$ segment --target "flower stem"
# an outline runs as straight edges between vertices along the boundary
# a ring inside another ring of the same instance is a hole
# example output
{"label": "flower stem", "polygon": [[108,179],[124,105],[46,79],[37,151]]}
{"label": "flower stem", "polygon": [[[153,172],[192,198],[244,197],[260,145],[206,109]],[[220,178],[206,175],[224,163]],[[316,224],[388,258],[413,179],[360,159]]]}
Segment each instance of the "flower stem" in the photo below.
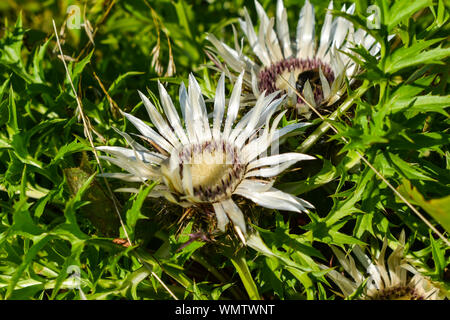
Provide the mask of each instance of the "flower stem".
{"label": "flower stem", "polygon": [[236,255],[229,257],[239,275],[243,283],[248,295],[251,300],[261,300],[257,287],[252,277],[245,258],[245,250],[240,250]]}

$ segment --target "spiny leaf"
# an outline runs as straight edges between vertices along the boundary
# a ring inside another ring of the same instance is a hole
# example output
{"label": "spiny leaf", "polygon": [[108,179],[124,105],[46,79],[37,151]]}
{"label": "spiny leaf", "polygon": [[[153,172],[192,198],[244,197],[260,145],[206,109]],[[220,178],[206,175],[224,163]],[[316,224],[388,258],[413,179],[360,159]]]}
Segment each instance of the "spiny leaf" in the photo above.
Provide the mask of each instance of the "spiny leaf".
{"label": "spiny leaf", "polygon": [[384,72],[392,74],[402,69],[423,64],[429,64],[434,63],[443,64],[442,60],[450,55],[450,48],[441,48],[439,47],[425,51],[422,51],[434,44],[442,41],[443,39],[439,38],[425,41],[419,41],[409,47],[405,47],[398,49],[387,58]]}
{"label": "spiny leaf", "polygon": [[131,208],[127,211],[126,216],[126,221],[127,231],[129,235],[132,240],[134,239],[134,229],[138,220],[140,219],[144,219],[148,218],[141,213],[141,208],[144,202],[148,195],[151,191],[157,184],[157,182],[154,182],[149,185],[144,187],[137,195],[134,200]]}
{"label": "spiny leaf", "polygon": [[11,279],[6,292],[5,298],[8,299],[11,295],[17,283],[21,277],[26,268],[30,266],[34,258],[38,253],[54,236],[42,234],[44,235],[36,238],[32,246],[27,252],[24,257],[23,262],[19,266]]}
{"label": "spiny leaf", "polygon": [[394,2],[393,6],[389,10],[390,13],[388,21],[388,30],[389,32],[396,26],[405,18],[409,18],[416,12],[428,6],[432,5],[432,0],[417,0],[413,1],[405,0],[400,0]]}
{"label": "spiny leaf", "polygon": [[419,206],[432,216],[448,232],[450,232],[450,211],[447,209],[450,208],[450,196],[444,197],[445,198],[426,200],[419,192],[408,180],[404,180],[402,185],[398,189],[399,192],[410,201]]}

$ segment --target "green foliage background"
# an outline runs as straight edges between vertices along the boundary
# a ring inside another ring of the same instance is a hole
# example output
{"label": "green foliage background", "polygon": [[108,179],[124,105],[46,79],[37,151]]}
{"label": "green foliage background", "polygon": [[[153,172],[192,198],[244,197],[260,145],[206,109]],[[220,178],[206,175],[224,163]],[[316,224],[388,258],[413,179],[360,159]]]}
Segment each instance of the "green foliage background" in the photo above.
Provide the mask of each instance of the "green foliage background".
{"label": "green foliage background", "polygon": [[[362,63],[366,71],[349,91],[351,108],[332,123],[339,129],[339,135],[328,133],[318,139],[308,152],[319,159],[292,168],[276,181],[279,188],[304,198],[317,207],[309,216],[258,208],[247,202],[241,204],[248,215],[254,217],[255,227],[275,256],[266,256],[250,248],[242,248],[232,234],[218,236],[212,241],[189,241],[189,234],[199,231],[197,224],[185,223],[180,229],[176,222],[184,212],[162,200],[144,200],[152,186],[143,186],[138,195],[116,194],[120,212],[133,246],[123,245],[125,236],[104,180],[94,177],[99,169],[85,135],[75,99],[57,50],[52,21],[60,28],[64,23],[69,5],[79,5],[95,31],[93,47],[85,29],[61,31],[64,54],[73,58],[69,70],[91,127],[95,145],[124,145],[114,129],[133,130],[120,114],[119,109],[148,120],[137,93],[138,89],[151,95],[157,94],[157,78],[164,82],[173,100],[177,101],[178,85],[191,72],[197,77],[205,94],[212,99],[219,74],[214,71],[205,51],[209,44],[205,39],[208,32],[233,45],[233,28],[246,5],[254,22],[257,18],[253,1],[116,0],[82,1],[31,1],[7,0],[0,4],[0,299],[172,299],[170,292],[180,299],[341,299],[335,286],[325,279],[318,263],[340,268],[332,258],[330,243],[348,249],[354,244],[363,245],[375,256],[385,235],[392,249],[396,247],[400,231],[405,229],[407,255],[419,270],[433,279],[445,292],[448,288],[448,246],[389,189],[357,155],[357,150],[448,239],[450,224],[449,82],[448,9],[443,1],[376,1],[382,12],[381,29],[368,30],[382,43],[381,59],[377,61],[360,48],[355,51],[366,60]],[[285,141],[284,148],[294,151],[322,122],[316,118],[311,129]],[[356,0],[356,13],[348,19],[365,28],[368,2]],[[285,0],[291,30],[295,26],[303,1]],[[328,2],[313,1],[316,13],[316,30],[320,30]],[[74,289],[71,265],[80,267],[80,289]],[[275,14],[275,1],[261,1],[270,16]],[[102,162],[105,172],[118,171],[114,166]],[[176,70],[172,77],[167,71],[170,63]],[[109,181],[113,189],[121,185],[115,181]],[[344,1],[335,1],[335,8],[340,8]],[[350,142],[345,145],[339,137],[344,137]],[[396,35],[389,43],[387,35]]]}

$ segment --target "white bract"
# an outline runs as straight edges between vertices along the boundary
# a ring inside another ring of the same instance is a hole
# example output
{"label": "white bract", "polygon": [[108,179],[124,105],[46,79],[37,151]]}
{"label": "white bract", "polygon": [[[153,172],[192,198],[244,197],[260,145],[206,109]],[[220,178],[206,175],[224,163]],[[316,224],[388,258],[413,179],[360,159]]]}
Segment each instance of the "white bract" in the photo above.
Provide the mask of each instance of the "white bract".
{"label": "white bract", "polygon": [[[131,149],[109,146],[98,147],[99,150],[110,154],[114,157],[102,157],[127,171],[129,173],[107,173],[103,176],[138,182],[144,182],[149,180],[161,182],[150,193],[150,197],[164,197],[170,201],[185,207],[209,205],[213,208],[216,216],[218,229],[224,231],[230,220],[241,239],[245,244],[246,226],[244,214],[232,199],[232,195],[242,196],[266,208],[302,212],[314,207],[306,201],[283,192],[272,187],[274,178],[288,167],[301,160],[314,159],[310,156],[298,153],[289,153],[277,154],[278,139],[293,130],[304,127],[307,123],[296,123],[277,129],[284,112],[277,115],[271,124],[272,116],[278,108],[284,97],[276,98],[279,92],[275,92],[266,96],[263,92],[258,98],[254,107],[238,121],[243,73],[237,79],[226,109],[224,74],[220,78],[216,91],[211,125],[208,119],[206,105],[199,86],[194,77],[190,74],[188,90],[182,82],[179,93],[179,101],[184,120],[183,124],[165,88],[159,82],[160,101],[164,111],[163,116],[143,93],[139,93],[153,125],[154,129],[133,115],[125,113],[126,118],[141,132],[140,137],[154,147],[158,152],[151,151],[135,141],[127,133],[119,132],[127,141]],[[118,191],[138,192],[137,188],[123,188]],[[267,155],[267,150],[271,150],[271,155]]]}
{"label": "white bract", "polygon": [[[385,262],[385,254],[387,247],[387,239],[384,240],[383,246],[377,259],[373,261],[365,254],[359,246],[356,246],[352,249],[354,254],[365,269],[369,277],[363,292],[361,298],[367,300],[437,300],[442,299],[439,289],[433,285],[431,281],[418,272],[413,266],[406,261],[403,255],[405,239],[405,235],[402,231],[399,241],[399,244],[387,260],[387,268]],[[331,247],[341,265],[351,278],[348,278],[342,274],[334,270],[329,271],[326,275],[336,283],[346,298],[351,295],[364,283],[365,275],[358,270],[354,259],[336,247],[332,246]]]}
{"label": "white bract", "polygon": [[[372,55],[376,55],[380,50],[380,46],[371,35],[360,29],[355,32],[351,23],[347,20],[341,17],[334,19],[329,11],[326,14],[317,47],[315,39],[315,17],[313,5],[307,0],[300,13],[295,37],[292,41],[287,19],[287,13],[282,0],[278,0],[275,19],[268,16],[259,2],[255,1],[259,22],[258,32],[256,32],[246,8],[244,8],[244,19],[239,19],[240,26],[245,35],[252,50],[257,59],[242,54],[242,48],[236,38],[235,49],[220,41],[212,34],[208,35],[208,40],[213,44],[218,55],[222,57],[227,67],[239,73],[244,71],[244,82],[253,93],[244,98],[245,102],[257,98],[264,91],[270,93],[280,90],[287,94],[287,102],[289,106],[294,106],[302,113],[306,115],[310,114],[309,108],[302,99],[298,97],[295,91],[299,92],[311,106],[332,105],[345,93],[346,77],[351,83],[358,69],[358,65],[347,55],[339,51],[350,52],[350,48],[357,45],[361,45],[368,49]],[[351,5],[347,10],[344,4],[342,11],[352,15],[355,6]],[[333,10],[333,3],[329,2],[328,9]]]}

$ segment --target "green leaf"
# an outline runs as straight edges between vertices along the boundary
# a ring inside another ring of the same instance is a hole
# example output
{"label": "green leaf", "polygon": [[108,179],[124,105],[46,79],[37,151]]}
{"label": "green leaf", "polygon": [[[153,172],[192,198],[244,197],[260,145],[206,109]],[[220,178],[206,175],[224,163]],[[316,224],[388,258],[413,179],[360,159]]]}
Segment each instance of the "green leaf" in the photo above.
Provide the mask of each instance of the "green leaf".
{"label": "green leaf", "polygon": [[341,232],[330,229],[329,233],[332,239],[333,243],[339,245],[348,244],[365,245],[365,243],[364,242],[346,234]]}
{"label": "green leaf", "polygon": [[[67,277],[70,266],[75,266],[79,267],[80,265],[79,258],[81,254],[84,247],[85,243],[84,241],[76,241],[71,243],[71,252],[70,256],[65,259],[64,263],[61,267],[61,270],[58,276],[55,280],[55,284],[50,298],[50,300],[54,300],[59,291],[63,282]],[[80,281],[82,279],[75,279]],[[76,276],[81,276],[80,274]],[[78,288],[73,288],[76,289]]]}
{"label": "green leaf", "polygon": [[[70,168],[64,169],[64,173],[70,192],[74,196],[78,196],[81,191],[83,196],[77,201],[90,201],[83,208],[82,213],[97,229],[103,236],[117,236],[120,224],[114,204],[112,200],[98,182],[92,179],[89,172],[81,168]],[[84,192],[82,190],[90,180],[92,182]]]}
{"label": "green leaf", "polygon": [[365,231],[367,231],[371,234],[374,235],[373,224],[373,218],[374,214],[369,212],[358,216],[356,220],[356,225],[354,231],[354,236],[359,239],[361,239]]}
{"label": "green leaf", "polygon": [[441,27],[447,21],[449,17],[449,14],[447,10],[443,0],[439,0],[438,3],[438,11],[436,17],[436,19],[437,27]]}
{"label": "green leaf", "polygon": [[346,300],[351,300],[360,299],[362,294],[364,293],[364,289],[366,288],[367,280],[368,282],[369,278],[366,278],[358,287],[354,292],[347,297],[346,296]]}
{"label": "green leaf", "polygon": [[18,132],[19,128],[17,115],[17,111],[15,102],[14,93],[12,85],[10,86],[9,95],[9,115],[10,115],[8,123],[14,132]]}
{"label": "green leaf", "polygon": [[17,283],[21,277],[26,268],[30,266],[34,258],[38,253],[54,236],[48,235],[43,235],[36,238],[31,248],[27,252],[22,262],[17,269],[11,279],[6,292],[5,298],[8,299],[11,295]]}
{"label": "green leaf", "polygon": [[[10,82],[10,79],[7,79],[2,85],[0,88],[0,127],[9,121],[10,114],[9,112],[10,106],[9,107],[10,102],[10,99],[5,99],[7,100],[3,101],[3,96],[6,91],[6,89]],[[9,90],[12,90],[11,86]]]}
{"label": "green leaf", "polygon": [[444,39],[441,38],[424,41],[419,41],[409,47],[403,47],[393,52],[386,60],[384,72],[392,74],[402,69],[423,64],[430,64],[432,63],[443,64],[442,60],[450,55],[450,48],[441,48],[439,47],[425,51],[422,51],[425,49],[436,43],[440,42]]}
{"label": "green leaf", "polygon": [[108,89],[108,92],[111,96],[118,92],[120,87],[124,80],[131,76],[146,74],[143,72],[135,71],[131,71],[130,72],[126,72],[126,73],[121,75],[117,78],[114,81]]}
{"label": "green leaf", "polygon": [[189,19],[189,15],[192,15],[192,9],[186,3],[184,0],[180,0],[177,2],[172,2],[175,7],[179,21],[179,23],[184,29],[187,35],[191,40],[192,38],[192,34]]}
{"label": "green leaf", "polygon": [[432,181],[437,181],[427,175],[426,175],[425,171],[421,169],[418,165],[409,163],[403,160],[397,155],[393,153],[389,152],[384,152],[383,154],[388,163],[391,164],[400,175],[408,179],[412,180],[417,179],[415,180]]}
{"label": "green leaf", "polygon": [[413,112],[437,112],[442,114],[448,117],[450,115],[444,110],[450,106],[450,95],[444,96],[424,95],[426,96],[417,96],[408,98],[404,98],[398,99],[389,104],[388,109],[391,113],[396,113],[404,111]]}
{"label": "green leaf", "polygon": [[230,257],[230,259],[241,279],[248,294],[250,300],[261,300],[258,290],[258,288],[255,283],[248,267],[244,252],[246,250],[241,250],[234,256]]}
{"label": "green leaf", "polygon": [[123,282],[120,289],[122,291],[125,293],[126,291],[130,290],[131,295],[134,300],[139,300],[139,299],[137,295],[137,286],[150,275],[151,275],[152,269],[145,266],[143,266],[129,274],[128,276]]}
{"label": "green leaf", "polygon": [[402,185],[397,189],[406,199],[419,206],[432,216],[447,232],[450,232],[450,211],[447,209],[450,208],[450,196],[443,197],[443,198],[427,200],[419,192],[408,180],[404,180]]}
{"label": "green leaf", "polygon": [[78,152],[86,150],[90,150],[91,149],[85,146],[85,145],[74,140],[70,143],[65,145],[60,148],[55,156],[50,163],[49,166],[54,165],[58,163],[62,160],[63,160],[65,156]]}
{"label": "green leaf", "polygon": [[295,195],[299,195],[315,189],[338,178],[339,174],[336,168],[326,159],[324,159],[323,167],[320,172],[313,176],[309,177],[305,180],[280,184],[278,188],[288,193]]}
{"label": "green leaf", "polygon": [[151,191],[157,184],[157,182],[154,182],[140,190],[133,202],[132,207],[127,211],[126,216],[126,221],[127,231],[132,241],[134,238],[134,229],[136,224],[139,219],[144,219],[148,218],[141,213],[141,208],[144,202],[148,195]]}
{"label": "green leaf", "polygon": [[14,150],[14,154],[20,159],[22,163],[28,164],[34,166],[38,168],[42,168],[42,163],[33,157],[28,150],[27,139],[27,134],[19,131],[12,137],[11,146],[12,146]]}
{"label": "green leaf", "polygon": [[389,10],[390,13],[388,21],[388,30],[389,32],[404,19],[412,17],[414,13],[428,6],[432,6],[432,0],[417,0],[413,1],[405,0],[397,0]]}
{"label": "green leaf", "polygon": [[84,232],[82,232],[78,224],[76,216],[76,211],[83,206],[84,206],[88,203],[82,200],[83,195],[87,191],[90,186],[95,176],[93,173],[87,180],[83,181],[82,185],[74,197],[69,200],[66,204],[64,212],[64,216],[66,220],[65,223],[59,225],[52,231],[60,236],[65,237],[70,241],[85,240],[89,238]]}
{"label": "green leaf", "polygon": [[0,53],[0,61],[4,63],[11,64],[17,64],[21,67],[21,52],[23,41],[24,31],[22,23],[22,14],[19,14],[14,28],[12,32],[6,31],[2,43],[1,42],[3,49]]}
{"label": "green leaf", "polygon": [[430,238],[432,253],[434,263],[435,267],[435,271],[436,275],[442,278],[446,266],[445,255],[445,249],[441,249],[439,245],[438,241],[435,240],[430,231]]}
{"label": "green leaf", "polygon": [[330,226],[332,225],[342,218],[353,213],[360,212],[362,211],[354,206],[360,200],[367,184],[374,177],[375,173],[371,170],[368,167],[362,174],[354,190],[348,198],[342,201],[336,202],[333,208],[328,215],[325,220],[327,225]]}
{"label": "green leaf", "polygon": [[74,67],[72,62],[71,66],[72,68],[69,67],[69,70],[72,70],[71,74],[71,78],[75,86],[76,87],[80,75],[83,71],[87,64],[90,63],[94,50],[92,50],[87,56],[80,61],[75,63],[75,65]]}
{"label": "green leaf", "polygon": [[35,51],[33,59],[33,73],[35,80],[35,82],[39,83],[43,83],[45,79],[43,65],[44,57],[53,35],[52,36],[48,38],[46,42]]}
{"label": "green leaf", "polygon": [[235,284],[230,283],[217,287],[218,288],[213,288],[211,292],[211,298],[214,300],[219,300],[223,292],[232,287]]}
{"label": "green leaf", "polygon": [[14,204],[14,209],[15,211],[13,217],[13,223],[10,231],[14,234],[18,234],[28,238],[32,239],[36,236],[40,236],[44,231],[42,228],[35,224],[35,223],[31,217],[30,213],[28,209],[31,207],[31,203],[27,203],[27,198],[23,198]]}

